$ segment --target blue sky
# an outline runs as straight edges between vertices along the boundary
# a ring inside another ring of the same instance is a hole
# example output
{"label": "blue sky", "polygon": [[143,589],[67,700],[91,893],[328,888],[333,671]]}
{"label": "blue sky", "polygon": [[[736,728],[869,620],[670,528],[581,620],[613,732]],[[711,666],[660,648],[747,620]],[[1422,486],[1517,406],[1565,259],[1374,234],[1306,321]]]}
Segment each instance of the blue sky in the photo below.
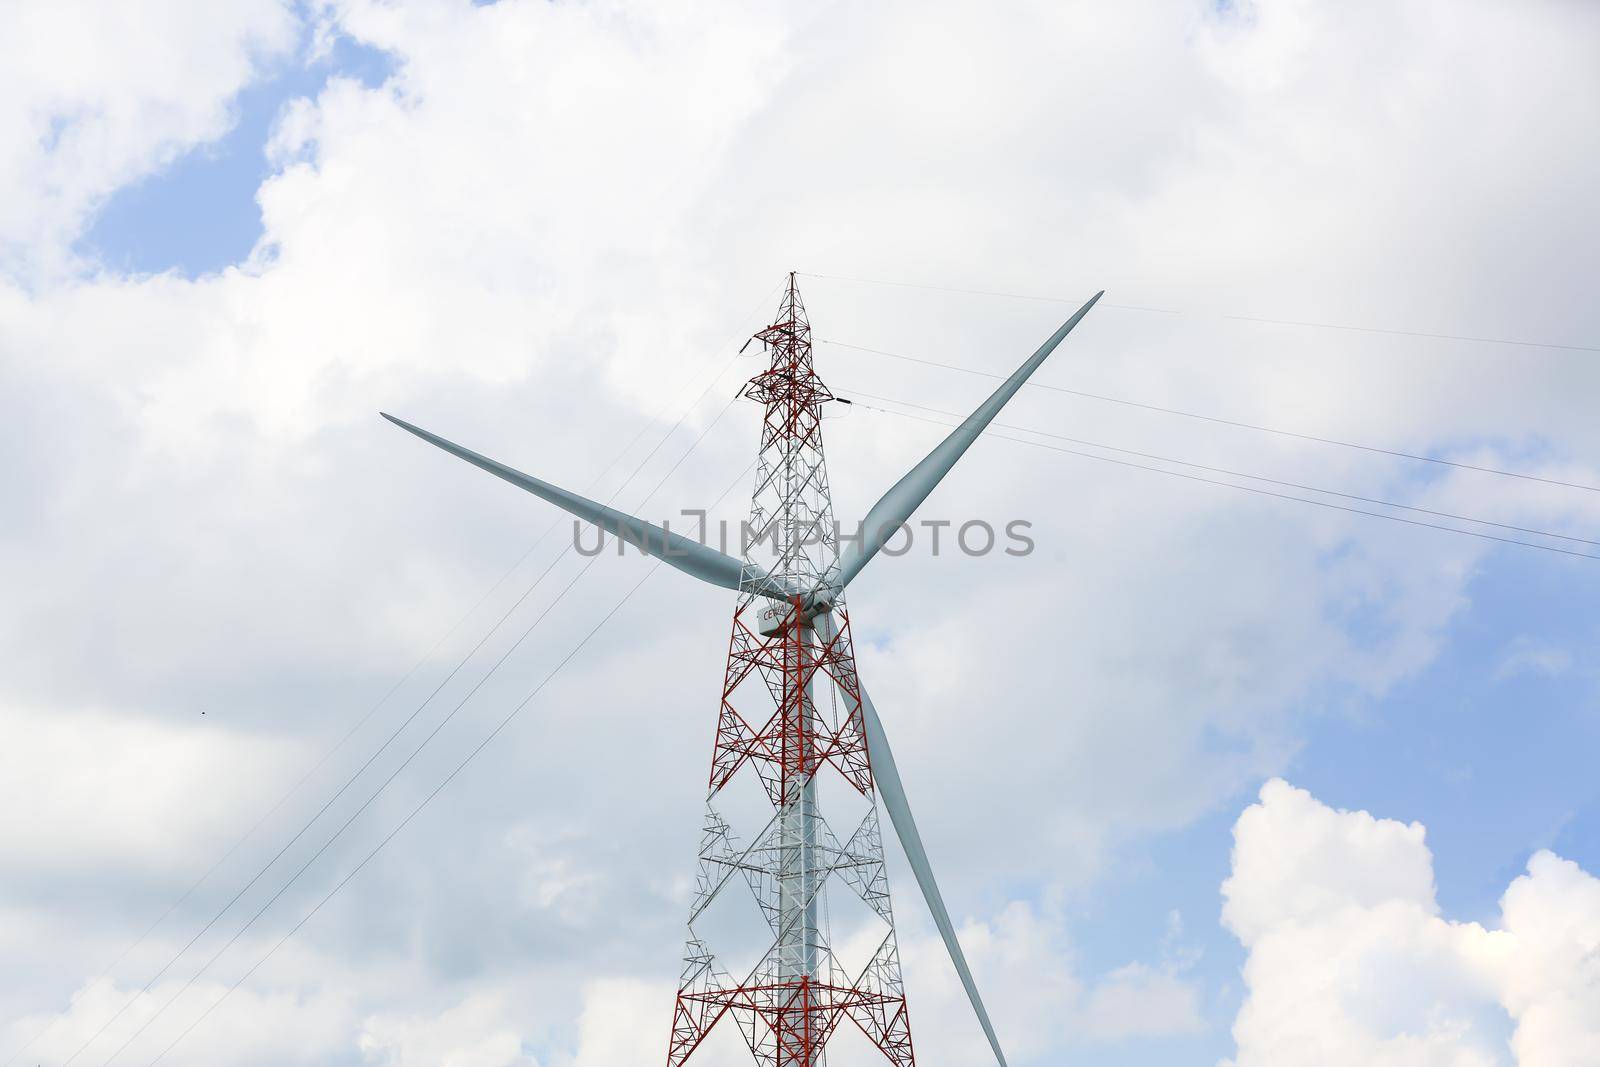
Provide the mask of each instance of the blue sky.
{"label": "blue sky", "polygon": [[[799,267],[818,336],[990,371],[1009,370],[1058,320],[1052,304],[848,281],[849,277],[1024,294],[1111,293],[1040,378],[1071,389],[1596,485],[1595,353],[1240,322],[1233,315],[1594,346],[1598,155],[1568,136],[1600,102],[1589,12],[1470,5],[1452,28],[1424,5],[1362,6],[1340,21],[1291,0],[980,18],[963,11],[692,14],[527,3],[251,4],[234,11],[155,7],[106,26],[37,9],[31,49],[53,63],[11,63],[12,143],[0,186],[0,417],[0,485],[23,509],[0,545],[10,677],[0,687],[13,761],[0,767],[35,817],[0,834],[24,875],[0,895],[0,949],[28,962],[28,982],[0,982],[0,1054],[52,1024],[34,1059],[109,1056],[127,1033],[90,1036],[509,608],[494,656],[578,573],[562,561],[526,605],[515,598],[556,553],[553,541],[495,587],[551,517],[543,506],[429,454],[375,418],[387,409],[533,472],[658,516],[717,497],[738,520],[755,414],[725,402],[754,364],[728,359],[770,310],[769,288]],[[863,669],[894,741],[940,875],[1015,1064],[1583,1064],[1600,1006],[1580,951],[1600,934],[1600,682],[1593,655],[1599,564],[984,441],[928,504],[933,513],[1033,520],[1041,551],[1023,560],[882,559],[851,595]],[[669,1010],[729,603],[661,574],[486,754],[175,1054],[174,1063],[341,1063],[594,1067],[656,1054]],[[1600,495],[1025,391],[1005,414],[1014,424],[1531,529],[1600,538]],[[385,797],[129,1053],[150,1059],[351,867],[642,574],[638,561],[602,560]],[[984,1050],[898,854],[891,857],[913,1009],[927,1063],[979,1062]],[[861,410],[826,425],[837,511],[855,516],[939,437],[932,426]],[[817,366],[837,392],[968,411],[985,381],[821,344]],[[399,694],[107,981],[95,976],[420,657]],[[492,586],[488,600],[438,647],[439,634]]]}
{"label": "blue sky", "polygon": [[[1468,588],[1471,608],[1451,626],[1443,655],[1429,670],[1358,716],[1327,720],[1310,736],[1292,777],[1330,803],[1400,812],[1427,825],[1434,853],[1442,906],[1452,915],[1477,918],[1492,915],[1500,894],[1537,848],[1550,848],[1589,866],[1596,862],[1597,786],[1582,773],[1600,728],[1594,679],[1583,662],[1595,638],[1593,620],[1581,608],[1596,592],[1595,577],[1582,561],[1543,563],[1506,549]],[[1507,670],[1507,662],[1522,641],[1539,650],[1561,650],[1573,664],[1548,673],[1536,666]],[[1382,795],[1383,803],[1356,799]]]}
{"label": "blue sky", "polygon": [[373,87],[382,83],[392,69],[388,55],[337,36],[325,56],[296,55],[269,63],[229,104],[234,115],[227,133],[216,141],[192,148],[152,175],[116,190],[97,211],[77,247],[83,256],[114,270],[134,274],[173,271],[190,278],[244,262],[263,231],[256,192],[271,170],[266,154],[267,142],[284,106],[293,99],[315,96],[330,78],[348,78]]}
{"label": "blue sky", "polygon": [[[1493,923],[1502,894],[1537,849],[1551,849],[1591,869],[1600,861],[1600,789],[1588,772],[1600,735],[1596,682],[1582,663],[1595,638],[1593,619],[1581,608],[1600,588],[1584,562],[1548,561],[1508,548],[1497,552],[1467,589],[1471,605],[1449,628],[1440,655],[1429,668],[1379,701],[1359,701],[1315,723],[1284,774],[1326,803],[1424,823],[1434,859],[1440,907],[1448,917]],[[1241,992],[1235,977],[1246,953],[1214,920],[1220,904],[1212,887],[1226,878],[1235,810],[1229,808],[1152,842],[1107,904],[1085,916],[1093,956],[1108,966],[1125,954],[1129,938],[1150,938],[1166,908],[1183,912],[1187,937],[1205,951],[1201,967],[1224,1004],[1234,1004]],[[1521,641],[1541,650],[1565,650],[1573,665],[1550,674],[1533,666],[1506,676],[1505,662]],[[1212,1034],[1174,1052],[1187,1063],[1199,1055],[1226,1055],[1232,1043],[1226,1034]],[[1127,1062],[1146,1062],[1141,1048]]]}

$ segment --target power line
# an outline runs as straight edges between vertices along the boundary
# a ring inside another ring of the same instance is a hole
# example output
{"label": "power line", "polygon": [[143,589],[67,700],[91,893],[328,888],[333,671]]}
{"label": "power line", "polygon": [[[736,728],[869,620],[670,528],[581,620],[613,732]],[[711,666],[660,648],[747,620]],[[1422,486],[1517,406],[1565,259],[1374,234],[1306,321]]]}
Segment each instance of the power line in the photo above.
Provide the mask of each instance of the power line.
{"label": "power line", "polygon": [[[471,609],[457,620],[422,657],[332,746],[288,790],[151,924],[87,985],[91,987],[108,977],[124,959],[146,941],[153,932],[202,886],[221,866],[302,788],[307,781],[370,719],[432,656],[438,649],[488,598],[521,564],[543,539],[542,537],[495,583]],[[5,1061],[7,1067],[52,1030],[68,1013],[64,1009]],[[95,1038],[131,1005],[131,1000],[96,1032]]]}
{"label": "power line", "polygon": [[[571,550],[569,545],[534,581],[517,600],[496,622],[408,717],[316,813],[301,828],[192,938],[137,992],[108,1019],[63,1063],[62,1067],[72,1062],[91,1045],[135,1003],[227,912],[317,821],[354,783],[455,676],[489,639],[538,587],[554,567]],[[317,763],[263,816],[198,880],[130,945],[93,982],[98,982],[108,974],[194,892],[268,819],[287,802],[316,771],[364,725],[467,619],[471,617],[562,522],[558,520],[551,524],[506,573],[502,575],[466,614],[462,616],[406,674],[331,748],[327,751]],[[649,451],[635,466],[632,472],[607,498],[608,503],[616,498],[638,475],[712,390],[737,360],[737,353],[718,369],[703,389]],[[647,503],[726,413],[734,402],[730,399],[687,449],[670,468],[645,499]],[[632,448],[665,409],[663,407],[645,423],[630,441],[591,484],[598,484]],[[7,1066],[52,1029],[68,1013],[62,1010],[48,1024],[6,1061]],[[761,305],[745,316],[745,321],[758,312],[782,283],[781,281],[763,296]],[[478,683],[480,687],[490,675],[485,675]],[[499,666],[498,661],[490,674]]]}
{"label": "power line", "polygon": [[[536,629],[594,563],[593,557],[542,611],[391,774],[244,925],[101,1065],[108,1065],[176,1001],[264,914],[387,788],[457,714]],[[61,1066],[66,1067],[104,1032],[129,1006],[150,990],[159,979],[298,841],[411,723],[431,701],[573,549],[570,543],[557,555],[522,596],[512,605],[434,690],[300,830],[156,975]],[[735,402],[731,397],[674,465],[672,471],[695,449]],[[613,500],[657,451],[653,450],[608,500]],[[725,366],[690,407],[697,406],[726,371]],[[646,503],[665,482],[664,476],[642,503]]]}
{"label": "power line", "polygon": [[[345,831],[388,787],[396,778],[457,714],[499,669],[554,609],[573,587],[588,571],[598,557],[592,557],[568,584],[502,654],[450,711],[443,717],[407,757],[324,843],[254,915],[196,972],[188,980],[175,994],[152,1015],[107,1059],[103,1062],[102,1067],[108,1065],[135,1040],[180,997],[250,928],[309,868]],[[718,413],[699,435],[668,472],[656,485],[641,503],[641,507],[648,502],[683,461],[705,438],[732,406],[736,398],[730,398]],[[509,616],[527,598],[527,593],[507,612],[462,661],[462,666],[478,650]],[[572,545],[568,544],[556,557],[534,583],[535,588],[572,550]],[[422,709],[445,684],[442,682],[422,705],[391,736],[385,743],[384,748],[403,731]],[[306,825],[296,836],[295,841],[312,826],[333,801],[329,801]],[[360,776],[376,757],[377,753],[341,788],[341,793]],[[726,368],[710,383],[691,407],[690,411],[708,394]],[[285,846],[274,859],[267,864],[251,883],[252,884],[273,865],[289,846]],[[243,890],[207,925],[206,930],[229,909],[244,891]],[[612,501],[632,479],[634,475],[630,475],[628,481],[607,499]],[[164,973],[190,946],[186,946],[160,973]],[[141,995],[151,987],[156,979],[152,979],[138,995]],[[635,469],[635,476],[649,457]],[[195,939],[191,939],[189,945],[193,944]],[[104,1030],[104,1026],[95,1036]],[[454,670],[450,677],[454,677]],[[650,454],[654,455],[655,449]],[[156,978],[160,977],[159,972]]]}
{"label": "power line", "polygon": [[[1323,444],[1333,445],[1393,457],[1569,488],[1600,492],[1600,486],[1596,486],[1396,450],[1275,427],[1256,424],[1030,381],[1027,387],[1098,401]],[[883,356],[931,367],[994,379],[1004,379],[1002,375],[966,367],[833,340],[818,339],[817,343]]]}
{"label": "power line", "polygon": [[[995,422],[994,426],[1042,436],[1070,443],[1255,481],[1438,517],[1490,526],[1511,531],[1558,539],[1600,547],[1600,541],[1541,529],[1524,527],[1476,517],[1426,508],[1229,469],[1062,435],[1033,428]],[[961,414],[897,399],[856,391],[856,395],[961,419]]]}
{"label": "power line", "polygon": [[[242,835],[152,923],[88,984],[92,986],[104,979],[207,881],[215,872],[322,768],[433,656],[448,639],[492,597],[562,522],[558,519],[545,529],[539,536],[466,612],[457,619],[387,692],[352,726]],[[641,425],[636,433],[589,485],[595,485],[602,481],[632,449],[667,409],[663,404]],[[15,1051],[0,1067],[7,1067],[53,1029],[67,1013],[63,1010],[29,1041]],[[687,410],[644,459],[646,463],[685,419]],[[712,380],[712,385],[733,365],[731,361],[720,369]],[[706,396],[703,391],[689,410]],[[622,484],[625,488],[638,469]],[[522,599],[536,587],[536,581]]]}
{"label": "power line", "polygon": [[[657,561],[640,579],[585,635],[567,654],[422,801],[339,882],[276,943],[175,1038],[147,1067],[158,1063],[285,944],[347,884],[445,788],[486,747],[506,728],[510,723],[624,606],[661,565]],[[738,475],[707,509],[716,507],[754,467],[753,462]],[[599,557],[591,558],[582,571],[567,588],[571,587]]]}
{"label": "power line", "polygon": [[[102,1067],[109,1065],[156,1021],[248,931],[299,879],[385,791],[521,645],[587,573],[598,557],[592,557],[467,693],[433,728],[400,764],[249,919],[159,1008],[151,1015],[102,1063]],[[565,558],[565,551],[556,561]]]}
{"label": "power line", "polygon": [[[263,866],[151,978],[80,1046],[61,1066],[68,1067],[135,1003],[153,988],[156,983],[288,852],[372,765],[420,714],[501,626],[526,600],[565,555],[559,555],[535,580],[522,595],[479,640],[434,689],[339,788]],[[477,684],[481,686],[495,670],[491,669]],[[338,832],[323,845],[324,850],[338,836]],[[144,1031],[142,1026],[135,1036]],[[152,1016],[145,1026],[156,1017]]]}
{"label": "power line", "polygon": [[571,661],[632,597],[660,566],[659,561],[630,589],[563,659],[435,788],[338,883],[275,944],[195,1019],[146,1066],[152,1067],[163,1059],[297,933],[430,803],[544,688],[555,675]]}
{"label": "power line", "polygon": [[[84,1042],[62,1065],[71,1064],[156,983],[179,959],[235,905],[359,778],[400,735],[540,585],[563,555],[552,561],[428,695],[296,833],[252,877],[155,975]],[[241,845],[350,739],[429,658],[521,565],[561,523],[552,523],[517,561],[352,728],[261,818],[128,949],[94,981],[104,977],[205,881]],[[681,417],[616,492],[625,487],[683,420]],[[595,481],[602,479],[648,429],[648,422]],[[67,1013],[63,1012],[12,1057],[22,1054]],[[727,365],[714,377],[712,385],[727,371]],[[705,397],[704,391],[694,404]]]}
{"label": "power line", "polygon": [[[532,594],[570,550],[570,544],[534,580],[515,602],[508,608],[411,713],[317,811],[301,827],[197,933],[63,1063],[62,1067],[68,1067],[134,1004],[214,926],[317,822],[398,738]],[[606,500],[614,500],[632,481],[732,365],[731,359],[717,373],[679,419],[635,467],[633,472]],[[733,403],[731,399],[689,448],[691,452]],[[504,656],[470,691],[475,692],[504,661]],[[546,530],[534,547],[560,524],[559,520]]]}
{"label": "power line", "polygon": [[[1581,352],[1600,352],[1600,346],[1591,346],[1373,327],[1367,326],[1203,312],[1195,312],[1137,305],[1102,302],[1100,307],[1168,315],[1192,315],[1256,323],[1406,337]],[[1077,300],[992,290],[975,289],[802,272],[801,276],[825,280],[1024,300],[1051,303],[1077,305]]]}
{"label": "power line", "polygon": [[[1353,514],[1361,515],[1503,543],[1588,559],[1600,559],[1599,555],[1420,520],[1338,504],[1334,502],[1290,494],[1162,468],[1016,437],[986,431],[983,435],[1088,459],[1286,500],[1290,500]],[[918,415],[865,405],[858,405],[870,410],[950,428],[952,424]]]}

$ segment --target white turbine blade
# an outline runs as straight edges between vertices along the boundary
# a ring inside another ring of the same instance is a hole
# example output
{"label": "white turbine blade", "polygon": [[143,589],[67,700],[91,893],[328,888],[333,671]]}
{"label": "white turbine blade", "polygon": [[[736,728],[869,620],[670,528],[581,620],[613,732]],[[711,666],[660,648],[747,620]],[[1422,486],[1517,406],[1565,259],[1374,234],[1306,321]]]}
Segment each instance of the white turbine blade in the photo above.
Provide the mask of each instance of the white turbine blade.
{"label": "white turbine blade", "polygon": [[836,591],[844,588],[908,519],[1004,406],[1103,295],[1102,290],[1080,308],[1012,375],[981,405],[945,438],[940,444],[884,494],[864,520],[861,539],[849,544],[840,556],[837,579],[827,583]]}
{"label": "white turbine blade", "polygon": [[882,724],[866,691],[859,689],[867,737],[868,751],[874,782],[924,896],[929,909],[1000,1067],[1008,1067],[998,1039],[976,986],[935,879],[924,847],[909,806]]}
{"label": "white turbine blade", "polygon": [[698,542],[560,488],[495,461],[388,414],[381,413],[384,418],[429,443],[551,503],[700,580],[737,591],[753,582],[761,594],[782,599],[787,595],[763,570],[735,559]]}

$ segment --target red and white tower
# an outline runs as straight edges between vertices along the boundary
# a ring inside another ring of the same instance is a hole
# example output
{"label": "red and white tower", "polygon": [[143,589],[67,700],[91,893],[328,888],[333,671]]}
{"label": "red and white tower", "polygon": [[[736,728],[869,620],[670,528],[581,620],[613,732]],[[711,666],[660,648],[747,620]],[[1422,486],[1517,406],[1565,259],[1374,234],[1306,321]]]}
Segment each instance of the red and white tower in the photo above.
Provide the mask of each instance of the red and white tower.
{"label": "red and white tower", "polygon": [[[809,324],[792,275],[776,321],[758,334],[770,363],[743,391],[765,409],[757,478],[742,560],[517,470],[397,418],[383,416],[417,437],[626,541],[690,577],[738,593],[717,727],[698,877],[668,1056],[669,1067],[685,1064],[721,1019],[731,1015],[762,1067],[821,1067],[825,1044],[847,1020],[896,1066],[914,1063],[878,817],[881,801],[999,1067],[1006,1059],[943,900],[878,712],[857,675],[843,591],[906,522],[1001,410],[1104,294],[1094,295],[934,448],[880,498],[845,545],[834,523],[821,435],[823,405],[835,399],[813,371]],[[744,886],[766,924],[753,963],[732,972],[711,942],[708,911]],[[841,884],[869,914],[858,967],[846,968],[830,941],[828,891]],[[742,842],[723,812],[732,786],[754,776],[761,827]],[[839,789],[828,805],[836,822],[825,819],[818,796]]]}
{"label": "red and white tower", "polygon": [[[762,1067],[818,1067],[827,1041],[842,1023],[854,1024],[897,1067],[914,1062],[848,612],[841,596],[830,613],[811,614],[799,594],[789,606],[768,598],[757,586],[813,591],[837,566],[839,549],[821,433],[823,406],[834,399],[814,370],[809,323],[792,274],[775,322],[757,334],[770,360],[742,393],[765,407],[755,488],[745,533],[748,574],[735,611],[714,747],[698,877],[667,1062],[672,1067],[686,1063],[718,1022],[731,1015]],[[695,926],[722,893],[752,893],[771,931],[768,947],[745,973],[730,974]],[[826,902],[830,887],[857,895],[887,930],[863,967],[847,971],[830,947]],[[741,843],[719,808],[719,797],[741,771],[759,775],[772,817],[752,840]],[[831,826],[818,805],[819,779],[832,775],[864,799],[864,815],[845,828]]]}

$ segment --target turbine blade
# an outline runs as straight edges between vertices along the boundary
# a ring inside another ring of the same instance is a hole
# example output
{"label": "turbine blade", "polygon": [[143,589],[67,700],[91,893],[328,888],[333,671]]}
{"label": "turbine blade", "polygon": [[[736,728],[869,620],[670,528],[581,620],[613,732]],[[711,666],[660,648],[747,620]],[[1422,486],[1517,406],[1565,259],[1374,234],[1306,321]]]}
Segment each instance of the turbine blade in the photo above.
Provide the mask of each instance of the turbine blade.
{"label": "turbine blade", "polygon": [[619,538],[687,574],[714,585],[737,591],[751,583],[764,595],[786,598],[783,590],[760,568],[748,565],[696,541],[568,491],[511,468],[381,411],[382,417],[427,442],[545,500]]}
{"label": "turbine blade", "polygon": [[1004,1055],[963,953],[931,868],[879,717],[865,690],[859,689],[867,737],[868,750],[874,781],[934,920],[1000,1067],[1007,1067]]}
{"label": "turbine blade", "polygon": [[1075,313],[982,404],[921,461],[884,494],[869,512],[863,524],[862,537],[848,545],[840,555],[837,580],[828,583],[835,591],[845,588],[925,499],[1004,406],[1103,295],[1102,291],[1096,294]]}

